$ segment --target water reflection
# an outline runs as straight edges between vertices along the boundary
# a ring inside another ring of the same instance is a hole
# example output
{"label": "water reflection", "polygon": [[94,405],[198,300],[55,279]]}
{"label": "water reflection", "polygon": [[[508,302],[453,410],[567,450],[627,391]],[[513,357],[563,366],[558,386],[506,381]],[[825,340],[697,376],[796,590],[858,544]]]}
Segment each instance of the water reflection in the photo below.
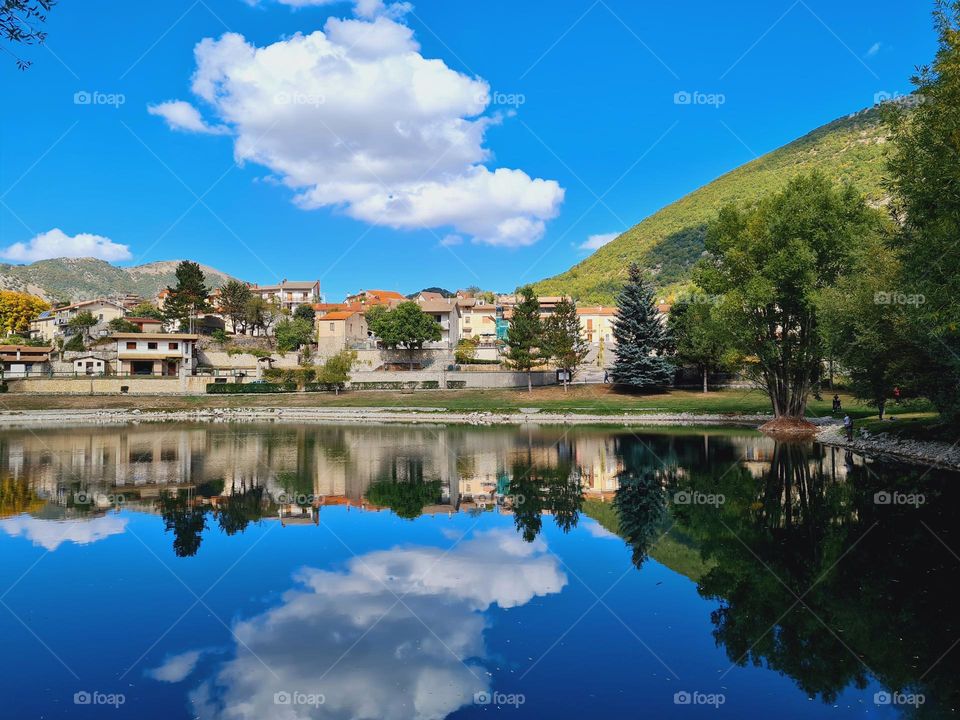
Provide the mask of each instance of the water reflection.
{"label": "water reflection", "polygon": [[[87,544],[125,533],[130,510],[159,516],[176,557],[198,556],[210,535],[241,536],[254,525],[319,526],[332,506],[360,513],[391,513],[399,518],[502,515],[516,528],[475,531],[447,549],[402,543],[356,555],[340,569],[302,568],[280,602],[233,624],[236,644],[208,675],[192,684],[191,702],[199,717],[272,717],[276,692],[322,692],[324,717],[445,717],[490,687],[484,633],[489,627],[488,609],[521,607],[535,598],[559,595],[569,581],[543,539],[545,523],[571,534],[587,515],[592,535],[601,527],[626,543],[633,565],[642,570],[651,559],[694,581],[701,596],[712,603],[711,629],[730,666],[717,672],[721,680],[740,667],[764,667],[788,677],[808,695],[833,704],[845,690],[873,685],[926,698],[916,717],[938,717],[960,702],[954,678],[960,669],[960,626],[952,600],[960,547],[956,527],[960,485],[952,474],[875,462],[821,446],[777,443],[743,432],[640,433],[602,430],[243,426],[216,425],[0,434],[0,530],[54,552],[65,543]],[[185,646],[148,673],[156,681],[174,683],[189,678],[206,650]]]}

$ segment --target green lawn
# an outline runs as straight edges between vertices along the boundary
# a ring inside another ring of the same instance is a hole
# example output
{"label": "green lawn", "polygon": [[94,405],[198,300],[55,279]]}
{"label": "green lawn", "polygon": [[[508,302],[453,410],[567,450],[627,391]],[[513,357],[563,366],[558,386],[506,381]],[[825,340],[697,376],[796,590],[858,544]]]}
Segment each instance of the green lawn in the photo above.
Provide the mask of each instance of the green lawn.
{"label": "green lawn", "polygon": [[[52,396],[9,394],[0,396],[0,410],[129,408],[169,410],[184,409],[264,407],[393,407],[405,409],[438,408],[454,411],[516,412],[521,408],[538,408],[545,412],[587,414],[664,413],[741,414],[770,413],[770,406],[765,394],[755,390],[729,390],[704,393],[681,390],[645,395],[617,393],[608,385],[570,386],[566,392],[560,387],[537,388],[531,394],[523,390],[483,390],[419,391],[407,394],[393,391],[355,391],[337,395],[326,393],[302,393],[275,395],[129,396]],[[856,418],[875,415],[875,411],[845,394],[840,394],[846,411]],[[830,414],[830,395],[825,394],[823,401],[811,401],[809,414],[816,417]]]}
{"label": "green lawn", "polygon": [[888,433],[905,439],[928,440],[937,440],[949,442],[956,442],[960,436],[960,431],[957,427],[943,424],[936,413],[930,412],[911,412],[899,413],[895,405],[887,411],[887,418],[882,421],[875,417],[859,421],[854,427],[865,429],[872,433]]}

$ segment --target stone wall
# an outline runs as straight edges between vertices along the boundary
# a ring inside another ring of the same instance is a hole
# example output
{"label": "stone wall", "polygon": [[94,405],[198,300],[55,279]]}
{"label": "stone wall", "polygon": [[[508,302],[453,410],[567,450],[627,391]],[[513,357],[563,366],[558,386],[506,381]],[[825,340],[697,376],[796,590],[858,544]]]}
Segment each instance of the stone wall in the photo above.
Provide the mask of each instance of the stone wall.
{"label": "stone wall", "polygon": [[[350,387],[357,389],[376,389],[377,385],[388,386],[400,383],[405,386],[432,387],[439,389],[457,389],[462,388],[487,389],[527,387],[527,373],[507,371],[475,370],[464,372],[440,370],[432,371],[390,371],[356,372],[352,373]],[[531,374],[532,385],[537,386],[556,384],[556,373],[552,371],[536,371]]]}

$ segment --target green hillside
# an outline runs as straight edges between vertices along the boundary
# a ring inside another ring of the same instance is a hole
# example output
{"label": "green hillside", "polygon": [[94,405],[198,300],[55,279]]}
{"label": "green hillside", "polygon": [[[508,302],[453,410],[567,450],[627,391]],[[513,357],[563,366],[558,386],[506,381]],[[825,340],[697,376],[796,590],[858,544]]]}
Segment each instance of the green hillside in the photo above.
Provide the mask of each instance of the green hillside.
{"label": "green hillside", "polygon": [[667,290],[687,281],[691,267],[703,252],[704,225],[726,204],[752,202],[772,191],[779,190],[795,175],[818,170],[835,180],[852,182],[876,202],[882,202],[886,194],[883,188],[884,150],[887,134],[878,109],[874,108],[830,123],[789,144],[728,173],[653,214],[566,272],[535,284],[537,292],[543,295],[569,294],[581,302],[612,304],[617,291],[624,281],[629,263],[638,261],[658,288]]}
{"label": "green hillside", "polygon": [[[165,261],[130,267],[118,267],[102,260],[91,258],[60,258],[39,261],[26,265],[15,265],[0,263],[0,288],[32,293],[50,301],[56,300],[71,301],[100,297],[110,297],[132,294],[148,299],[154,298],[160,290],[175,283],[176,261]],[[218,287],[231,277],[213,268],[203,266],[208,287]]]}

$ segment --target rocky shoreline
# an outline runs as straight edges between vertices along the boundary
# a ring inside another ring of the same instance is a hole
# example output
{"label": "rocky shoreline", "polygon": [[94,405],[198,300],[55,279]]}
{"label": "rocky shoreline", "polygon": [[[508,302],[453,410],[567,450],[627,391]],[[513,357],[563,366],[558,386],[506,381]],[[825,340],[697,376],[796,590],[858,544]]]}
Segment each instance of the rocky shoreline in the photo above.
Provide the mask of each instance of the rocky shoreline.
{"label": "rocky shoreline", "polygon": [[956,470],[960,469],[960,445],[937,441],[925,441],[895,437],[888,433],[873,434],[863,430],[857,431],[852,442],[847,440],[841,423],[834,421],[822,426],[816,435],[816,440],[822,444],[849,449],[855,452],[871,456],[885,457],[942,468]]}

